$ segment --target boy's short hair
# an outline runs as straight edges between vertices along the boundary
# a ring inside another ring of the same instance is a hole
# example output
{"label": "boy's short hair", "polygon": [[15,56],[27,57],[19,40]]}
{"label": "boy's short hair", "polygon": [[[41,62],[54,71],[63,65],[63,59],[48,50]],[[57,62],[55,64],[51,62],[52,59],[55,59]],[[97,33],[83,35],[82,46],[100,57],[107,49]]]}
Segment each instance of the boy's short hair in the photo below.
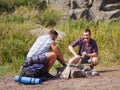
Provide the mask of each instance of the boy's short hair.
{"label": "boy's short hair", "polygon": [[50,29],[49,34],[52,34],[58,36],[58,35],[57,31],[53,30],[51,30]]}
{"label": "boy's short hair", "polygon": [[85,29],[84,32],[89,32],[90,36],[91,34],[91,33],[90,29]]}

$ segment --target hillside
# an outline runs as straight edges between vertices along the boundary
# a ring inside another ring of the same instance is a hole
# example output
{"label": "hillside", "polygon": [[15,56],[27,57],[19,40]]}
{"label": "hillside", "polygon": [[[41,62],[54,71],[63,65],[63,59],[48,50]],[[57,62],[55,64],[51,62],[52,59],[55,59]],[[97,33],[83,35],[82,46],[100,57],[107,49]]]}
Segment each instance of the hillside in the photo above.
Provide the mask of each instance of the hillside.
{"label": "hillside", "polygon": [[[116,20],[110,18],[109,17],[110,21],[107,21],[106,19],[95,22],[94,19],[95,18],[93,15],[93,20],[89,21],[85,18],[77,18],[76,20],[71,18],[70,17],[69,15],[65,16],[66,12],[66,7],[71,13],[71,10],[78,10],[78,7],[74,8],[76,7],[71,8],[63,5],[64,4],[57,4],[57,2],[59,3],[64,3],[65,5],[70,2],[67,0],[62,0],[59,2],[60,0],[50,0],[50,3],[37,0],[0,0],[0,75],[13,74],[11,75],[19,73],[20,66],[23,64],[27,53],[29,49],[37,37],[37,36],[30,33],[30,30],[35,30],[40,28],[39,26],[41,25],[46,28],[51,29],[56,29],[66,33],[66,35],[63,39],[58,42],[57,42],[64,57],[66,61],[73,56],[72,55],[68,50],[68,46],[72,41],[81,36],[82,36],[82,30],[86,28],[87,28],[91,29],[92,33],[92,38],[94,38],[97,42],[99,51],[99,55],[100,65],[107,66],[111,65],[114,63],[118,63],[119,65],[120,59],[120,48],[120,44],[119,40],[120,36],[120,27],[119,13],[114,15],[118,18]],[[118,0],[114,0],[115,2],[112,2],[113,0],[109,0],[112,1],[106,0],[105,5],[108,5],[114,3],[114,4],[118,3],[118,7],[114,9],[120,10]],[[100,4],[104,2],[100,2],[103,0],[97,0],[92,3],[92,5],[89,10],[95,7],[96,6],[95,2],[96,3]],[[57,61],[56,63],[52,69],[54,70],[55,66],[56,67],[61,65]],[[99,16],[100,13],[95,11],[97,15],[94,16]],[[79,0],[75,0],[76,4]],[[58,9],[59,6],[62,6]],[[106,12],[106,9],[103,11]],[[78,4],[78,6],[80,5],[82,4]],[[58,6],[55,4],[60,5]],[[96,10],[98,10],[97,7]]]}

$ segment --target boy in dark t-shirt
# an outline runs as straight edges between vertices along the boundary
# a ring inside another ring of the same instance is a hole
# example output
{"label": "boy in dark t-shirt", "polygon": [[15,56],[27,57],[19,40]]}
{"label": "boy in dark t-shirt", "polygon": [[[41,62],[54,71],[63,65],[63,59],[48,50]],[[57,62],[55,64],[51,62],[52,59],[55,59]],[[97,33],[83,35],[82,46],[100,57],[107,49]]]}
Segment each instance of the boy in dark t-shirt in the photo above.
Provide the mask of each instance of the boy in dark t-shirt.
{"label": "boy in dark t-shirt", "polygon": [[[90,68],[93,69],[93,67],[97,65],[98,64],[98,60],[97,56],[98,54],[98,50],[97,46],[96,41],[91,38],[91,31],[89,29],[85,29],[83,33],[83,37],[81,37],[74,41],[69,45],[69,49],[72,54],[75,56],[69,60],[69,63],[72,64],[77,64],[79,60],[75,58],[79,58],[81,55],[83,58],[81,62],[84,63],[90,63]],[[77,53],[74,51],[74,47],[77,46],[79,47],[79,52]]]}

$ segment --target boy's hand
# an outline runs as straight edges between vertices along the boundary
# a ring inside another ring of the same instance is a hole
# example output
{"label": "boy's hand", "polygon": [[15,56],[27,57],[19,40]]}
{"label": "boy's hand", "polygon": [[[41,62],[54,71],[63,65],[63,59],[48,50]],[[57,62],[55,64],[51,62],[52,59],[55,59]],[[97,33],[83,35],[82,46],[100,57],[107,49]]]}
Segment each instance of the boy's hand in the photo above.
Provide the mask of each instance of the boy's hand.
{"label": "boy's hand", "polygon": [[82,57],[84,57],[88,54],[86,52],[82,52]]}

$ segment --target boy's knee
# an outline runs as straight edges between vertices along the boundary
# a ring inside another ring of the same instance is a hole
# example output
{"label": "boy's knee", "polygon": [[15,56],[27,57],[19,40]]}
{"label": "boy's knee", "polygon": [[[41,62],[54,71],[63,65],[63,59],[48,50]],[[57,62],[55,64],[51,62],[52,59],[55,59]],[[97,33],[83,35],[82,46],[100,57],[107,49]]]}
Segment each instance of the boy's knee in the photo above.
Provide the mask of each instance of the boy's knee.
{"label": "boy's knee", "polygon": [[47,53],[46,55],[48,59],[48,60],[52,60],[55,61],[57,57],[56,53],[52,52]]}
{"label": "boy's knee", "polygon": [[98,58],[97,57],[93,57],[92,62],[93,65],[97,65],[98,63]]}
{"label": "boy's knee", "polygon": [[56,59],[57,57],[56,53],[52,52],[51,55],[52,57]]}

